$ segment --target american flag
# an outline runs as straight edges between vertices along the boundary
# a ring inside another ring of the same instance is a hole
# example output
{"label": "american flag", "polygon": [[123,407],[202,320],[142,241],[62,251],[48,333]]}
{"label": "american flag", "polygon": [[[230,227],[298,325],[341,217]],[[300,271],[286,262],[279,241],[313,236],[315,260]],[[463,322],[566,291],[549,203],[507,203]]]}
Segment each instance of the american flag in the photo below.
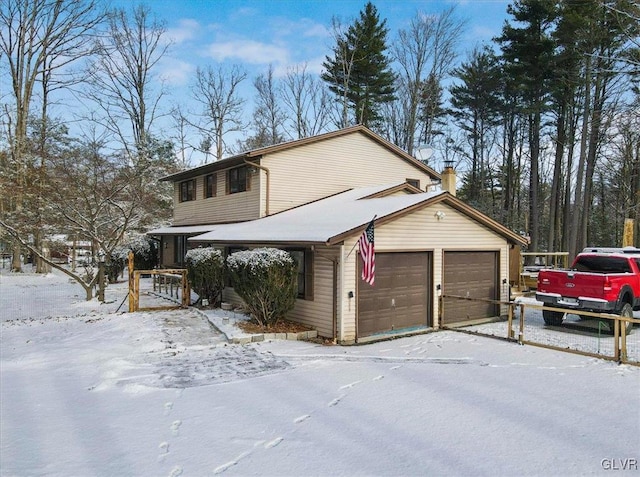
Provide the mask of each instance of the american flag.
{"label": "american flag", "polygon": [[359,240],[359,250],[363,261],[362,268],[362,279],[366,282],[373,286],[375,277],[375,261],[374,238],[374,220],[372,220],[362,234]]}

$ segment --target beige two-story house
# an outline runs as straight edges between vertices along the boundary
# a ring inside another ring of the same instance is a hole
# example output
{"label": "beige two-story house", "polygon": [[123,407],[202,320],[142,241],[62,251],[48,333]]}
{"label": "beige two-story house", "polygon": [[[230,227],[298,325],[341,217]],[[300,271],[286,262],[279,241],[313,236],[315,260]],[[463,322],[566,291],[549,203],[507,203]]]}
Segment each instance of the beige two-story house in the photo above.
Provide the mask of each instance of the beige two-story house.
{"label": "beige two-story house", "polygon": [[[438,295],[442,293],[493,300],[508,299],[509,259],[512,250],[525,243],[521,237],[457,199],[454,190],[442,190],[438,173],[366,128],[357,126],[313,137],[258,149],[166,177],[174,186],[174,225],[148,232],[161,240],[161,263],[166,266],[182,265],[187,248],[199,246],[219,247],[227,254],[240,249],[267,246],[288,250],[299,263],[298,300],[289,318],[314,327],[320,335],[344,343],[361,342],[394,334],[417,332],[432,328],[494,317],[502,312],[500,306],[486,302],[463,302],[438,310]],[[376,274],[374,286],[360,280],[361,263],[357,241],[369,222],[374,218]],[[224,290],[224,301],[241,302],[231,287]]]}

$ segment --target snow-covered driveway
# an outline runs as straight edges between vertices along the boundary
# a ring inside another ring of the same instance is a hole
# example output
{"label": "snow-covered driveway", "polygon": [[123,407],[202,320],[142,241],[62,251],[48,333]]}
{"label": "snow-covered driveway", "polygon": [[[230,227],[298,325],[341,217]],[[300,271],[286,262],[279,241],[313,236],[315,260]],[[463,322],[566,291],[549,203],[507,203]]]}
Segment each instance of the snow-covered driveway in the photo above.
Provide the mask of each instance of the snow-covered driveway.
{"label": "snow-covered driveway", "polygon": [[[200,313],[190,310],[151,313],[114,314],[122,293],[112,288],[112,304],[73,302],[74,285],[24,287],[26,282],[42,283],[56,278],[0,276],[0,306],[2,310],[0,369],[0,475],[5,476],[119,476],[296,475],[609,475],[611,466],[640,466],[640,368],[453,332],[440,332],[363,346],[341,347],[283,340],[230,346]],[[47,307],[26,313],[12,308],[20,291],[26,290],[33,303],[48,303]],[[48,301],[40,296],[48,290],[57,290]]]}

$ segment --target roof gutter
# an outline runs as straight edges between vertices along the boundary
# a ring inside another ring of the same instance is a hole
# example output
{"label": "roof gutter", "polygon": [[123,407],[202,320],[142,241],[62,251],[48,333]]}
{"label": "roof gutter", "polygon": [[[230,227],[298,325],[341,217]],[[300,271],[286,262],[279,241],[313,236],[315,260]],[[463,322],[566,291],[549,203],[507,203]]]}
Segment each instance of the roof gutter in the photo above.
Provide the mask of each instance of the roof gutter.
{"label": "roof gutter", "polygon": [[243,159],[246,164],[252,167],[255,167],[266,172],[266,199],[265,212],[265,216],[269,216],[270,188],[270,170],[264,166],[255,162],[251,162],[245,159]]}

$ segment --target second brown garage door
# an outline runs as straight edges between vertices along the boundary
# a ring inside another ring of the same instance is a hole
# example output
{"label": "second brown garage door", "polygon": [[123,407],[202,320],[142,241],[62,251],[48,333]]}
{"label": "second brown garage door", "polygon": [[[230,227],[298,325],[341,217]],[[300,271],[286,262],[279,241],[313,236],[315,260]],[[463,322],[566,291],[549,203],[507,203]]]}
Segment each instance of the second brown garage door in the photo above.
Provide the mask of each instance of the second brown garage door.
{"label": "second brown garage door", "polygon": [[490,300],[497,300],[499,296],[498,252],[472,251],[468,252],[445,252],[443,264],[443,293],[444,297],[443,312],[443,325],[457,323],[491,317],[495,317],[498,313],[497,305],[489,302],[449,299],[445,297],[449,295]]}
{"label": "second brown garage door", "polygon": [[361,266],[361,260],[357,260],[359,264],[358,277],[359,282],[358,291],[358,308],[357,337],[363,337],[378,333],[420,326],[431,326],[431,305],[430,294],[432,279],[432,264],[431,253],[425,252],[398,252],[396,253],[376,253],[375,286],[370,286],[360,280]]}

